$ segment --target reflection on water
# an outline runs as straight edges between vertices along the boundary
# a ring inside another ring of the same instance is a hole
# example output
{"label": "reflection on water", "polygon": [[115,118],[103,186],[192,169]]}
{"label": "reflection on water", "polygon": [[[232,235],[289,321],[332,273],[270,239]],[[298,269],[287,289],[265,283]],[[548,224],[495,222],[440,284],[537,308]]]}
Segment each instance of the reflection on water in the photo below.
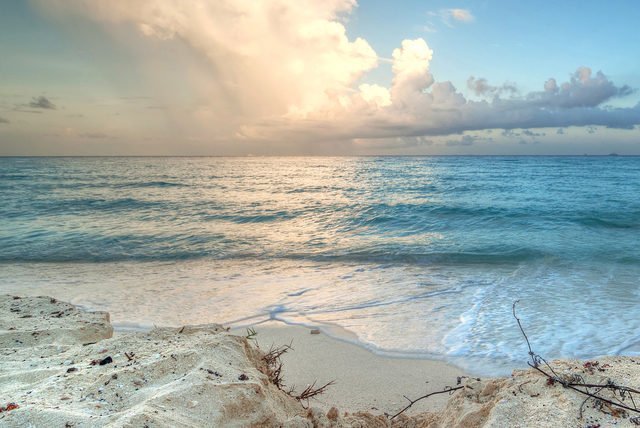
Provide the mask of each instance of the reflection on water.
{"label": "reflection on water", "polygon": [[521,313],[538,351],[550,357],[640,352],[639,288],[640,266],[640,158],[482,158],[448,157],[440,158],[162,158],[0,159],[0,292],[53,295],[92,308],[109,310],[117,326],[124,327],[212,322],[250,324],[270,317],[289,322],[341,327],[355,334],[360,342],[376,350],[445,358],[464,366],[479,359],[485,372],[506,371],[507,365],[526,360],[526,351],[510,313],[513,300],[522,299]]}

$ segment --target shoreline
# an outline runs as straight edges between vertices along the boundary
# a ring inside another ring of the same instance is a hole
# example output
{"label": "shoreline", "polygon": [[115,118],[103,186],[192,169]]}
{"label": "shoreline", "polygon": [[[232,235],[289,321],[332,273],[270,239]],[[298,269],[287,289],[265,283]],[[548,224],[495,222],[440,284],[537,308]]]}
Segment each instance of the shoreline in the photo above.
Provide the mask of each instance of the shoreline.
{"label": "shoreline", "polygon": [[[147,332],[115,333],[108,312],[90,312],[48,296],[26,297],[0,295],[0,425],[9,427],[40,426],[198,427],[203,426],[312,428],[317,427],[409,427],[422,428],[511,426],[516,427],[598,426],[637,427],[639,409],[628,407],[640,401],[640,357],[602,357],[599,361],[553,360],[548,367],[558,377],[552,381],[535,369],[516,370],[508,377],[483,379],[463,376],[460,370],[438,361],[382,357],[356,345],[343,342],[303,327],[284,326],[273,323],[256,326],[256,335],[247,339],[246,331],[232,331],[218,324],[156,328]],[[599,396],[615,406],[588,399],[563,385],[576,379],[597,387],[615,384],[627,388],[622,395],[608,389]],[[337,381],[324,394],[307,400],[300,393],[316,380],[316,388],[332,380]],[[394,419],[387,416],[403,410],[409,398],[414,399],[431,392],[445,392],[420,402]],[[292,343],[293,349],[278,360],[268,359],[270,347]],[[626,399],[637,393],[635,401]],[[295,392],[288,391],[295,384]]]}
{"label": "shoreline", "polygon": [[[418,358],[406,358],[380,355],[363,346],[328,335],[315,328],[289,325],[279,321],[270,321],[252,326],[256,332],[255,339],[261,350],[267,351],[273,346],[291,345],[293,349],[282,356],[284,378],[286,385],[307,386],[315,381],[320,385],[332,381],[336,382],[313,403],[326,410],[336,407],[349,412],[365,411],[375,413],[393,413],[405,406],[406,400],[403,396],[418,397],[426,393],[440,390],[447,386],[455,386],[458,376],[468,376],[464,371],[443,361]],[[449,397],[445,394],[417,404],[411,410],[409,414],[442,409]],[[246,337],[246,328],[232,328],[231,333]]]}

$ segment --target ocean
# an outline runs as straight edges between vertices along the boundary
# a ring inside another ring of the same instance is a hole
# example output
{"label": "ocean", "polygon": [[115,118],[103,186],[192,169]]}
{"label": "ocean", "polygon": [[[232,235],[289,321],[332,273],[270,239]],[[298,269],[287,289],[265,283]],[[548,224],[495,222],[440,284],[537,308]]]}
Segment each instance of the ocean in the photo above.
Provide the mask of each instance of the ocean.
{"label": "ocean", "polygon": [[512,314],[512,303],[519,299],[518,312],[535,351],[548,358],[569,357],[590,358],[605,354],[640,355],[640,157],[611,156],[607,157],[448,157],[82,158],[0,158],[0,293],[51,295],[91,309],[108,310],[117,329],[128,330],[160,325],[215,322],[241,327],[269,319],[320,327],[328,334],[360,344],[382,354],[447,360],[476,374],[504,374],[527,363],[527,347]]}

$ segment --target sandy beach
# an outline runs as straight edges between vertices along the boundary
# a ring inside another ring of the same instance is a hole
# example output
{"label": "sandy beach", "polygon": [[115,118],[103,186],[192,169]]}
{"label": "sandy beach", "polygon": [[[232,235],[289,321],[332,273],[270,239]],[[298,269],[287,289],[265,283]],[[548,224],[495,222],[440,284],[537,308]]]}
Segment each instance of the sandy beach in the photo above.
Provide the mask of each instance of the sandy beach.
{"label": "sandy beach", "polygon": [[[266,324],[255,326],[256,335],[248,339],[241,333],[215,324],[154,329],[148,332],[113,333],[107,312],[85,312],[72,305],[49,297],[3,296],[0,302],[0,425],[10,427],[33,426],[87,427],[99,426],[122,427],[278,426],[295,427],[400,427],[448,427],[499,426],[527,427],[586,426],[635,426],[635,414],[596,402],[585,402],[584,397],[546,378],[535,370],[516,370],[509,378],[487,379],[464,378],[458,386],[455,377],[463,375],[459,370],[442,362],[381,357],[354,345],[333,339],[323,334],[313,334],[309,328]],[[631,386],[640,384],[640,360],[628,357],[606,357],[597,362],[557,361],[551,363],[558,376],[569,378],[577,373],[584,379],[594,383],[614,382]],[[273,368],[265,356],[272,347],[290,343],[293,348],[282,359],[285,386],[275,384]],[[397,412],[406,402],[403,395],[414,398],[431,391],[441,390],[445,385],[461,387],[452,394],[443,394],[423,401],[395,419],[384,414]],[[315,380],[318,385],[331,381],[336,383],[317,399],[299,400],[294,397]],[[286,393],[294,384],[296,393]]]}
{"label": "sandy beach", "polygon": [[[327,410],[334,406],[349,412],[364,411],[375,413],[393,413],[406,405],[405,396],[416,397],[454,385],[458,377],[466,374],[456,367],[440,361],[417,359],[383,357],[359,346],[333,338],[324,334],[312,334],[320,331],[304,327],[286,325],[278,322],[268,322],[255,327],[256,335],[255,340],[261,349],[268,350],[273,346],[290,345],[294,348],[283,356],[285,382],[289,385],[305,386],[316,381],[319,385],[335,380],[335,384],[315,400],[313,404]],[[412,408],[410,413],[430,411],[442,408],[446,403],[448,395],[433,396],[432,400],[421,402]],[[239,335],[246,335],[246,329],[230,331]]]}

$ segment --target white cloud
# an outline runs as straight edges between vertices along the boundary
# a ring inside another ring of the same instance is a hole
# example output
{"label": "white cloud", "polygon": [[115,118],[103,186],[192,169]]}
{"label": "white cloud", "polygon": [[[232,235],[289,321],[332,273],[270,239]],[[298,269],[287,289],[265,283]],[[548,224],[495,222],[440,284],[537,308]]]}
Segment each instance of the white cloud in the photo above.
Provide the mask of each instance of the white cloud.
{"label": "white cloud", "polygon": [[382,86],[375,84],[361,84],[358,88],[360,92],[360,96],[368,103],[372,103],[378,107],[384,107],[388,106],[392,104],[391,97],[390,93],[388,89]]}
{"label": "white cloud", "polygon": [[[514,84],[492,85],[484,78],[471,77],[467,84],[478,96],[490,96],[490,100],[475,101],[466,99],[450,81],[436,81],[430,70],[434,54],[424,39],[404,40],[392,53],[393,78],[388,87],[360,82],[360,78],[378,65],[379,58],[367,41],[361,38],[351,40],[347,36],[344,17],[356,7],[353,0],[302,0],[294,2],[283,0],[136,0],[34,0],[43,8],[71,19],[89,19],[112,31],[120,31],[123,26],[136,30],[141,40],[156,44],[180,41],[207,65],[206,72],[187,80],[201,98],[189,111],[167,111],[174,121],[183,123],[195,140],[211,144],[286,144],[292,145],[319,141],[326,142],[399,138],[407,144],[424,141],[414,139],[489,129],[533,129],[542,127],[595,126],[630,128],[640,123],[640,105],[630,108],[605,108],[601,105],[612,98],[630,94],[630,87],[616,85],[601,72],[593,73],[588,67],[581,67],[562,84],[551,78],[542,85],[540,91],[518,95]],[[449,19],[470,23],[474,16],[466,9],[448,9],[443,12]],[[460,144],[474,143],[473,139],[465,138]]]}
{"label": "white cloud", "polygon": [[[361,109],[342,108],[339,121],[332,121],[332,127],[323,126],[321,118],[309,115],[303,125],[290,121],[267,121],[243,127],[243,135],[253,138],[273,139],[277,136],[321,140],[361,138],[365,139],[425,136],[438,136],[490,129],[525,129],[523,134],[529,137],[545,136],[528,129],[552,127],[587,126],[603,126],[613,128],[631,129],[640,122],[640,104],[630,108],[609,108],[600,106],[611,98],[628,95],[632,91],[626,86],[617,86],[600,71],[594,75],[587,67],[581,67],[554,91],[544,90],[516,96],[510,90],[508,99],[501,98],[499,88],[486,84],[487,90],[495,95],[491,101],[474,101],[466,99],[450,81],[435,82],[429,71],[429,63],[432,57],[430,49],[423,40],[404,40],[401,47],[394,52],[394,77],[391,87],[391,104],[368,109],[364,115]],[[549,88],[549,80],[543,86]]]}
{"label": "white cloud", "polygon": [[376,53],[364,39],[349,40],[340,17],[354,8],[355,0],[302,0],[293,2],[285,0],[250,1],[246,0],[135,0],[36,0],[41,7],[52,13],[93,20],[116,32],[124,24],[136,28],[143,37],[160,40],[181,40],[209,63],[210,77],[200,90],[210,94],[210,98],[227,98],[226,107],[233,110],[230,115],[250,118],[290,114],[301,115],[318,110],[353,84],[365,73],[375,67],[378,61]]}
{"label": "white cloud", "polygon": [[408,107],[413,105],[419,101],[421,90],[430,86],[433,82],[433,78],[429,71],[429,64],[434,53],[423,39],[417,39],[415,40],[404,40],[400,48],[396,48],[393,52],[392,57],[393,58],[392,69],[394,76],[391,89],[391,99],[396,106],[403,106]]}
{"label": "white cloud", "polygon": [[469,10],[465,9],[453,8],[455,9],[447,9],[446,12],[451,18],[457,21],[464,22],[472,22],[475,18]]}

